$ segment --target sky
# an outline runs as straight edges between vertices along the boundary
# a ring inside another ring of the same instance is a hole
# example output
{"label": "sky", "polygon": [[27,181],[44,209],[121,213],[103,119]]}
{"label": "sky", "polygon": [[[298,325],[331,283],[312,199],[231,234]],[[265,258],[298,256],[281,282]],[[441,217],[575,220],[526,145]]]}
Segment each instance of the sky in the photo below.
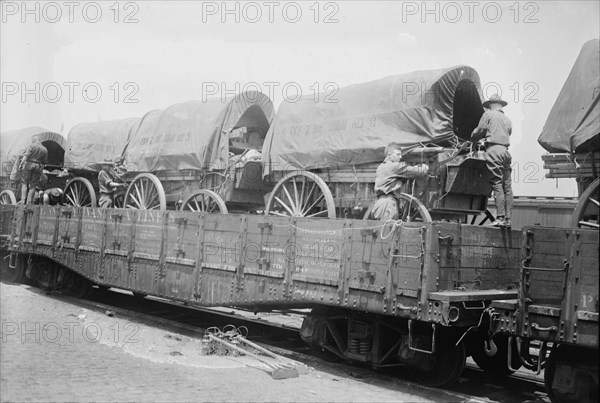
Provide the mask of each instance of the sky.
{"label": "sky", "polygon": [[76,123],[141,116],[148,111],[186,101],[258,88],[272,97],[276,108],[286,96],[305,95],[411,71],[441,68],[462,64],[472,66],[480,75],[484,97],[498,92],[509,103],[504,112],[513,122],[512,146],[514,194],[525,196],[576,196],[575,179],[546,179],[541,157],[545,152],[536,140],[584,42],[600,37],[600,1],[459,1],[455,2],[371,1],[180,1],[113,1],[1,2],[0,46],[2,94],[0,113],[0,131],[38,125],[66,135]]}

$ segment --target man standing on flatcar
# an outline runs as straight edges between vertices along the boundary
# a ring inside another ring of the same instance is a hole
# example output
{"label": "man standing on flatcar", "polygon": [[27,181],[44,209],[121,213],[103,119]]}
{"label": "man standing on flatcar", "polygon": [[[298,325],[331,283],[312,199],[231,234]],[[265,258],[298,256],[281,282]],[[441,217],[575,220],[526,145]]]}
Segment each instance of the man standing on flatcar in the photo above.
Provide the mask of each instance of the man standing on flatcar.
{"label": "man standing on flatcar", "polygon": [[429,168],[427,164],[422,164],[414,166],[409,165],[402,160],[402,155],[400,146],[396,143],[392,143],[385,148],[386,159],[378,166],[376,173],[375,187],[374,189],[378,197],[371,212],[370,218],[376,220],[397,220],[399,216],[398,205],[396,194],[402,191],[402,186],[407,179],[416,179],[424,177],[427,175]]}
{"label": "man standing on flatcar", "polygon": [[111,170],[114,164],[112,160],[107,159],[99,163],[102,168],[98,175],[98,179],[100,195],[99,206],[103,208],[109,208],[113,207],[114,201],[114,193],[116,188],[121,187],[125,187],[127,184],[118,183],[112,175]]}
{"label": "man standing on flatcar", "polygon": [[472,140],[476,141],[483,138],[485,142],[485,152],[486,164],[491,176],[491,186],[494,193],[497,211],[497,219],[491,225],[498,227],[511,227],[511,218],[513,206],[513,196],[511,180],[512,168],[511,169],[512,158],[508,150],[510,143],[510,136],[512,132],[512,123],[505,115],[502,108],[508,104],[495,93],[488,100],[483,103],[483,107],[487,109],[481,117],[478,127],[472,131]]}
{"label": "man standing on flatcar", "polygon": [[32,136],[31,143],[22,156],[20,164],[20,169],[22,174],[21,200],[24,204],[28,204],[32,203],[36,188],[39,184],[41,177],[43,168],[47,163],[48,152],[45,146],[42,145],[40,139],[36,136]]}

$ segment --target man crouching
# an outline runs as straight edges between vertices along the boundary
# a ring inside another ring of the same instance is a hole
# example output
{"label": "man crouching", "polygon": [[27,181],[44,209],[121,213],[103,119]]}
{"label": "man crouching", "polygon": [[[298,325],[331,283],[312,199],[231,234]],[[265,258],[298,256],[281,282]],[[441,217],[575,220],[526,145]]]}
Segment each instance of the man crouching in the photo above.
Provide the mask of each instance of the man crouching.
{"label": "man crouching", "polygon": [[429,168],[427,164],[423,164],[412,166],[402,161],[402,155],[400,146],[396,143],[392,143],[385,148],[386,159],[378,166],[376,173],[375,189],[378,199],[375,203],[371,212],[370,219],[377,220],[397,220],[399,216],[397,194],[400,193],[403,185],[407,179],[416,179],[426,176]]}

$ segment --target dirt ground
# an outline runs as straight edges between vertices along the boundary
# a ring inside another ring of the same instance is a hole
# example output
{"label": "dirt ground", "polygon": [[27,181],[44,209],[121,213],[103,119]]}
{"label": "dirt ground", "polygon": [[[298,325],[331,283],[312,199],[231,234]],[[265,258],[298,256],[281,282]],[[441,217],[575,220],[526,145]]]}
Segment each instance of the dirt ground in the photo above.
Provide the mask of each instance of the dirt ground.
{"label": "dirt ground", "polygon": [[307,373],[294,378],[278,380],[272,378],[261,363],[250,357],[201,355],[201,340],[115,316],[86,309],[51,298],[42,291],[25,285],[12,285],[1,283],[0,288],[0,314],[2,337],[0,348],[0,401],[211,401],[256,402],[448,402],[470,401],[467,397],[434,389],[420,387],[404,381],[378,383],[376,375],[364,377],[350,367],[344,371],[324,371],[309,367]]}

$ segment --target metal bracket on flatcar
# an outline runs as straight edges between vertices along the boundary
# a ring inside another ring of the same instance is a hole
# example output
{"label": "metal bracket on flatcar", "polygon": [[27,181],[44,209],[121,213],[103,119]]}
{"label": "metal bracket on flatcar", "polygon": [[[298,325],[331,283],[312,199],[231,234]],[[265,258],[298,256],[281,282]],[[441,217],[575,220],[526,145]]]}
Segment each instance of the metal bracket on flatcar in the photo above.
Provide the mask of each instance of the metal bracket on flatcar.
{"label": "metal bracket on flatcar", "polygon": [[111,243],[111,246],[113,250],[117,250],[120,249],[121,245],[121,243],[119,241],[115,240]]}
{"label": "metal bracket on flatcar", "polygon": [[361,229],[360,233],[362,237],[366,237],[370,236],[374,238],[376,238],[378,234],[378,231],[375,229]]}
{"label": "metal bracket on flatcar", "polygon": [[185,217],[175,217],[174,220],[175,224],[179,225],[183,224],[186,225],[187,223],[187,218]]}
{"label": "metal bracket on flatcar", "polygon": [[369,281],[373,281],[375,277],[375,273],[367,270],[358,270],[358,275],[360,279],[368,279]]}
{"label": "metal bracket on flatcar", "polygon": [[436,329],[435,324],[432,323],[432,340],[431,351],[421,349],[414,347],[412,347],[412,337],[413,339],[412,332],[412,324],[413,320],[409,318],[408,323],[408,328],[409,332],[408,339],[408,348],[411,350],[423,353],[429,354],[433,354],[435,353],[435,349]]}
{"label": "metal bracket on flatcar", "polygon": [[176,258],[185,258],[185,254],[186,254],[184,250],[180,247],[176,247],[175,249],[174,247],[174,253],[175,251]]}
{"label": "metal bracket on flatcar", "polygon": [[64,209],[62,211],[61,209],[61,214],[66,217],[69,218],[73,217],[72,216],[72,210],[68,210]]}
{"label": "metal bracket on flatcar", "polygon": [[114,221],[118,220],[122,220],[122,214],[118,213],[114,213],[116,214],[111,214],[111,219]]}
{"label": "metal bracket on flatcar", "polygon": [[258,260],[258,265],[260,266],[260,270],[264,270],[262,266],[266,266],[266,269],[267,271],[270,265],[270,260],[269,262],[268,258],[263,257],[259,259]]}
{"label": "metal bracket on flatcar", "polygon": [[272,224],[268,222],[259,222],[257,225],[257,227],[261,229],[265,229],[272,230]]}

